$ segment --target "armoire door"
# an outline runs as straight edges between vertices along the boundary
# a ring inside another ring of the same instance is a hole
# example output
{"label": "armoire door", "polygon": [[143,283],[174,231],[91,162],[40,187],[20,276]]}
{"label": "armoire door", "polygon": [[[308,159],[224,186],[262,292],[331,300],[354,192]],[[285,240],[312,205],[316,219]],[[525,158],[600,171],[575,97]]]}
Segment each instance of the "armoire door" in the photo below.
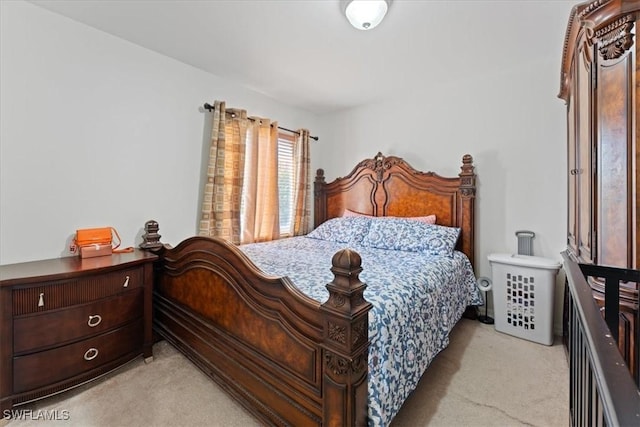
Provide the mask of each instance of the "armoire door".
{"label": "armoire door", "polygon": [[[626,268],[635,268],[633,257],[633,232],[632,214],[635,195],[632,191],[632,156],[635,139],[634,121],[634,53],[633,44],[627,50],[619,49],[606,49],[613,42],[608,39],[615,36],[606,37],[607,33],[596,33],[598,53],[595,59],[595,68],[596,72],[594,110],[598,158],[597,169],[602,172],[597,175],[597,188],[598,196],[596,232],[598,237],[598,244],[596,258],[598,264]],[[633,38],[629,38],[629,43],[633,43]],[[633,25],[631,19],[628,25]]]}
{"label": "armoire door", "polygon": [[[597,244],[595,260],[597,264],[637,270],[637,240],[635,235],[637,202],[636,181],[637,166],[635,160],[637,135],[635,129],[637,109],[635,72],[637,49],[633,15],[627,15],[596,32],[595,83],[594,116],[597,157],[597,179],[596,228]],[[637,337],[638,285],[634,283],[620,283],[619,346],[633,373],[637,372],[634,342]],[[604,284],[597,281],[591,285],[598,291],[604,292]],[[596,295],[596,300],[601,304],[602,295]]]}
{"label": "armoire door", "polygon": [[578,254],[578,223],[577,219],[578,193],[578,174],[577,149],[578,145],[576,128],[577,124],[575,105],[575,100],[572,95],[575,91],[568,93],[567,104],[567,128],[568,148],[567,152],[568,164],[568,202],[567,243],[568,249],[576,258]]}
{"label": "armoire door", "polygon": [[[593,151],[592,114],[592,84],[593,46],[587,42],[578,43],[579,48],[575,50],[576,57],[574,61],[575,70],[576,146],[575,160],[576,164],[574,172],[575,176],[576,204],[579,208],[576,212],[576,242],[578,259],[582,262],[590,264],[593,260],[593,211],[594,198],[592,182],[594,173],[592,159]],[[583,34],[585,40],[587,35]]]}

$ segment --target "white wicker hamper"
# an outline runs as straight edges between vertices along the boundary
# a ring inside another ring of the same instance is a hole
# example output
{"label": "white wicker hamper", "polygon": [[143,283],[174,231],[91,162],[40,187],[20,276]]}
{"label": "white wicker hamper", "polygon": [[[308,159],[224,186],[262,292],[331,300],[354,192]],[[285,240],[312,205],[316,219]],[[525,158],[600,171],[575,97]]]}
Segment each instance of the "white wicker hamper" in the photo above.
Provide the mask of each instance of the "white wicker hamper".
{"label": "white wicker hamper", "polygon": [[553,314],[555,278],[562,263],[552,260],[534,256],[514,254],[492,254],[488,256],[492,267],[492,286],[495,327],[497,331],[513,335],[517,337],[548,345],[553,345]]}

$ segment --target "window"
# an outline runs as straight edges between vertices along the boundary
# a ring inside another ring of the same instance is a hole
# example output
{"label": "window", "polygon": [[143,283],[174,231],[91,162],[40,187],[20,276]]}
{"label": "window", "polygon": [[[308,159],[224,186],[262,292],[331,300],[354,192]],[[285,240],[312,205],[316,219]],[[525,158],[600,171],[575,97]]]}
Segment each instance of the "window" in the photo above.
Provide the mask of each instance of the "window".
{"label": "window", "polygon": [[280,237],[286,237],[291,235],[292,222],[293,218],[294,188],[294,144],[295,140],[293,135],[278,133],[278,178]]}

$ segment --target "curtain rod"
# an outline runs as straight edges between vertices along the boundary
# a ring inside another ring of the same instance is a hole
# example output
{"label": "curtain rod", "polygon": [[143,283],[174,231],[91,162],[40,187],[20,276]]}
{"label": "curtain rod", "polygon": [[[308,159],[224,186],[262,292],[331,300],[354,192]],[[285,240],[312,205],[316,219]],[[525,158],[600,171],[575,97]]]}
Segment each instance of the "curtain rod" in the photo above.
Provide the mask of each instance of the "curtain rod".
{"label": "curtain rod", "polygon": [[[299,135],[299,132],[293,130],[278,126],[278,129],[293,133]],[[214,110],[214,106],[208,103],[205,103],[203,107],[207,110],[212,111]],[[320,137],[314,136],[309,136],[309,138],[314,139],[312,140],[318,141]],[[256,119],[250,118],[247,119],[254,120]]]}

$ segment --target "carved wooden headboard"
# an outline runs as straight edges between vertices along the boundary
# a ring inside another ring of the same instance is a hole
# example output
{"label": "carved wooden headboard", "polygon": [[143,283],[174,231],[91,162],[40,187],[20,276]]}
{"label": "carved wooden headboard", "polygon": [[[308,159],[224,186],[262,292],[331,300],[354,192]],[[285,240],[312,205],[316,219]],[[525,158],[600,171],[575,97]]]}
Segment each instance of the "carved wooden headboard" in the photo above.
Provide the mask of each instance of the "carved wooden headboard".
{"label": "carved wooden headboard", "polygon": [[373,158],[363,160],[346,176],[326,184],[323,169],[318,169],[314,183],[315,197],[314,223],[316,227],[328,219],[342,216],[345,209],[373,216],[386,216],[409,217],[435,214],[439,225],[458,227],[462,230],[457,249],[465,253],[474,265],[474,223],[475,175],[472,157],[467,154],[462,157],[461,173],[456,177],[443,177],[433,172],[422,172],[416,170],[400,157],[378,154]]}

